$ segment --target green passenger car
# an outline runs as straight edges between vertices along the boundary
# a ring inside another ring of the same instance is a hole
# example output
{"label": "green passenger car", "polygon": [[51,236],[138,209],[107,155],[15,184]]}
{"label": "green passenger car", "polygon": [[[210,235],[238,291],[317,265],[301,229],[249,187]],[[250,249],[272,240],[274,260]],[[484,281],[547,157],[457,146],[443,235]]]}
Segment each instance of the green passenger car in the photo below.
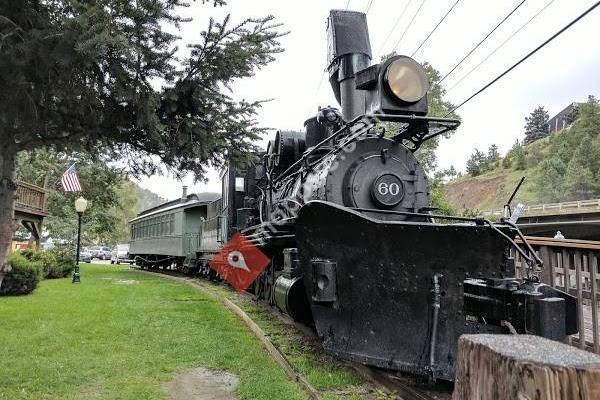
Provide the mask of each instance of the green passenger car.
{"label": "green passenger car", "polygon": [[148,268],[169,267],[189,272],[196,270],[205,265],[212,255],[217,252],[221,241],[220,232],[221,194],[214,193],[187,194],[185,189],[181,199],[173,200],[142,212],[130,222],[131,239],[129,252],[131,256],[139,266]]}

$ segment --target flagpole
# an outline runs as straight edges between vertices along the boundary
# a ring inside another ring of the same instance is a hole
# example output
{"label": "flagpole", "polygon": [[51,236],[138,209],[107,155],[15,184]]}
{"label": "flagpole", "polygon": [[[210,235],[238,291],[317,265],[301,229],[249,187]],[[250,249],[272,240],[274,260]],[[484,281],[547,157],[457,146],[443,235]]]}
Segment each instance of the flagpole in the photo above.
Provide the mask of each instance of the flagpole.
{"label": "flagpole", "polygon": [[76,162],[74,162],[70,167],[65,170],[62,175],[58,178],[54,185],[54,187],[56,187],[62,179],[62,178],[67,171],[68,171],[76,165]]}

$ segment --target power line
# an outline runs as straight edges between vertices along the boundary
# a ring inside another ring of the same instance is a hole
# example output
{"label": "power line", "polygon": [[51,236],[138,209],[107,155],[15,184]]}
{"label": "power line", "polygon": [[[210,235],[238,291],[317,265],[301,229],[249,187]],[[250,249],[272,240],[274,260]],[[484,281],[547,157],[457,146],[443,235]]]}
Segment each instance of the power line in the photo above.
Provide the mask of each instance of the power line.
{"label": "power line", "polygon": [[461,0],[456,0],[456,1],[446,13],[442,18],[435,26],[433,29],[427,36],[423,41],[411,55],[412,58],[421,48],[428,40],[437,29],[460,1]]}
{"label": "power line", "polygon": [[523,5],[526,0],[522,0],[519,4],[494,27],[478,44],[474,47],[441,79],[439,83],[443,82],[449,75],[469,57],[484,41],[492,35],[494,31],[495,31],[519,8]]}
{"label": "power line", "polygon": [[365,14],[369,14],[368,13],[371,7],[374,0],[369,0],[369,2],[365,10]]}
{"label": "power line", "polygon": [[516,30],[506,39],[497,47],[491,52],[480,62],[477,65],[464,75],[448,89],[448,93],[484,63],[493,55],[499,50],[516,35],[530,23],[538,16],[548,7],[554,2],[554,0],[550,0],[546,5],[541,8],[538,12]]}
{"label": "power line", "polygon": [[405,13],[409,6],[412,2],[414,0],[409,0],[406,4],[402,11],[399,15],[395,21],[393,26],[388,33],[385,39],[380,48],[379,53],[381,54],[384,48],[392,34],[394,32]]}
{"label": "power line", "polygon": [[572,21],[545,41],[540,45],[518,61],[505,71],[483,87],[465,100],[455,107],[444,116],[447,117],[459,108],[487,89],[522,63],[537,52],[580,20],[592,11],[600,4],[600,0],[593,5]]}
{"label": "power line", "polygon": [[348,9],[350,4],[350,1],[352,0],[348,0],[346,4],[345,10],[346,9]]}
{"label": "power line", "polygon": [[400,43],[411,26],[415,20],[418,14],[426,1],[427,0],[422,0],[422,1],[419,7],[415,13],[399,39],[394,47],[394,50],[398,49]]}

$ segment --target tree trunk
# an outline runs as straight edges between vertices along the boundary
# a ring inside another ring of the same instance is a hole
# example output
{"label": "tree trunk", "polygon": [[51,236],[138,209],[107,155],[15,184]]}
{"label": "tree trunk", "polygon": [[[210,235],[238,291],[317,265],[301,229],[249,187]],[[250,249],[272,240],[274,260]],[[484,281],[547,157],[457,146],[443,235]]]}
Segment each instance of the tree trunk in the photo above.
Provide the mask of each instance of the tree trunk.
{"label": "tree trunk", "polygon": [[0,148],[0,286],[5,275],[9,267],[6,262],[6,257],[11,245],[12,240],[14,233],[14,207],[16,192],[16,151],[7,146]]}
{"label": "tree trunk", "polygon": [[484,400],[507,399],[530,400],[589,400],[600,399],[600,356],[574,347],[537,336],[527,335],[501,335],[482,334],[478,335],[463,335],[459,340],[456,381],[452,400]]}

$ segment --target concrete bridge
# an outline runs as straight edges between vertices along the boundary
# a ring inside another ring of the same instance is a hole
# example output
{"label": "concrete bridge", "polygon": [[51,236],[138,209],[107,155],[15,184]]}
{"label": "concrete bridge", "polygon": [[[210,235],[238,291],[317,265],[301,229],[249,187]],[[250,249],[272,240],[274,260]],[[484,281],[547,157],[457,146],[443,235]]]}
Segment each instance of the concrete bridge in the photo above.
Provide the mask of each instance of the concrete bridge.
{"label": "concrete bridge", "polygon": [[46,210],[47,189],[27,183],[18,181],[17,185],[15,205],[15,226],[22,225],[32,234],[32,240],[39,246],[44,218],[49,215]]}
{"label": "concrete bridge", "polygon": [[[567,238],[591,240],[600,240],[600,199],[586,200],[543,204],[527,206],[518,221],[518,225],[525,235],[552,237],[559,231]],[[487,217],[498,217],[502,216],[502,210],[484,211],[483,215]]]}

